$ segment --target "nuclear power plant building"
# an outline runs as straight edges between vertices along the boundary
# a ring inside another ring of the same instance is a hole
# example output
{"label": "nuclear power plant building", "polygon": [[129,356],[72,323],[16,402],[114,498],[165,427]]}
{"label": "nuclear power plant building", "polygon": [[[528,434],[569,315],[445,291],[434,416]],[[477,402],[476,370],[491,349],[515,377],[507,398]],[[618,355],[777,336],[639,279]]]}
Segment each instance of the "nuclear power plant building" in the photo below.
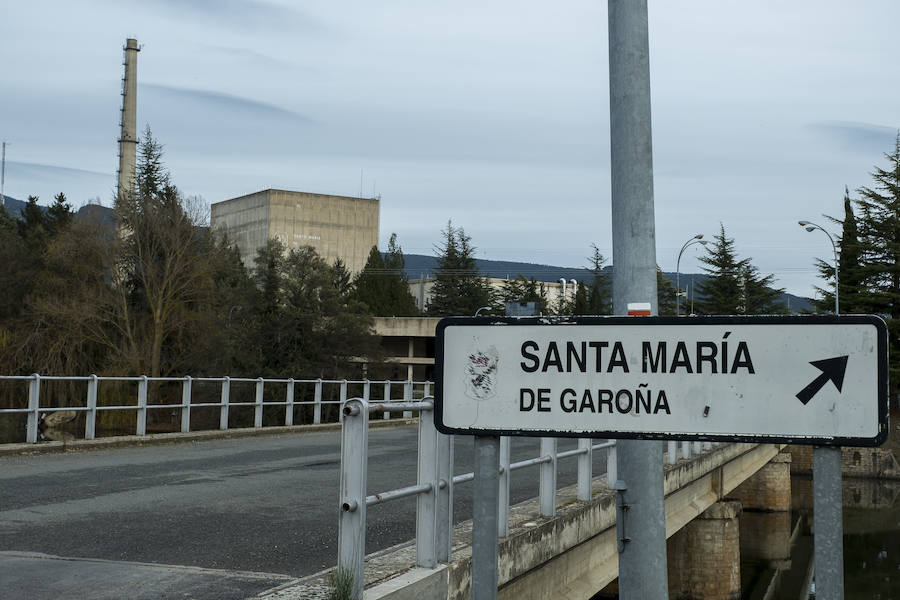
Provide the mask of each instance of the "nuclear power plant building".
{"label": "nuclear power plant building", "polygon": [[377,245],[379,230],[379,200],[375,198],[361,198],[269,189],[216,203],[211,205],[211,225],[214,230],[225,233],[231,243],[238,247],[244,266],[252,269],[257,250],[265,245],[269,238],[279,238],[289,249],[311,245],[329,264],[340,258],[353,274],[363,269],[372,247]]}

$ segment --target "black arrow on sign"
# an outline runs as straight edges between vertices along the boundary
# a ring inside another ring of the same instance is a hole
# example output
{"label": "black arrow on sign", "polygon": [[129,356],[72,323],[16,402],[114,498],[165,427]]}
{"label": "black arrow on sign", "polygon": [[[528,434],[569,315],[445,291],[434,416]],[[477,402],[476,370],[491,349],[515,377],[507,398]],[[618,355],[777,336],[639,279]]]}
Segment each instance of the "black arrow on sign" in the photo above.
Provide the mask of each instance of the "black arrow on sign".
{"label": "black arrow on sign", "polygon": [[843,356],[815,361],[809,363],[823,372],[795,396],[805,405],[813,398],[830,379],[832,381],[839,392],[841,391],[847,363],[848,356]]}

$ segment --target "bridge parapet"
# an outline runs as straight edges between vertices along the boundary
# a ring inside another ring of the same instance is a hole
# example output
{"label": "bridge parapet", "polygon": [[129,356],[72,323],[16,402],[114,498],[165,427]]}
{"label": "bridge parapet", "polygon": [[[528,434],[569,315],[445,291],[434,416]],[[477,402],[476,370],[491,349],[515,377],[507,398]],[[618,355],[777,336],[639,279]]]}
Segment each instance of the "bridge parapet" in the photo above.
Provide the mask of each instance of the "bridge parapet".
{"label": "bridge parapet", "polygon": [[[500,541],[498,567],[501,599],[524,600],[552,597],[589,598],[617,578],[618,572],[615,518],[615,493],[607,489],[605,476],[593,478],[591,500],[579,501],[577,484],[557,490],[556,516],[543,518],[538,497],[510,508],[509,535]],[[699,456],[666,467],[666,504],[667,536],[671,536],[733,490],[779,453],[781,445],[729,444],[718,446]],[[366,599],[434,598],[460,600],[469,598],[471,581],[471,520],[453,527],[450,565],[438,565],[435,569],[416,568],[416,547],[412,542],[367,557],[365,567]],[[324,574],[308,578],[294,594],[278,598],[315,598]]]}

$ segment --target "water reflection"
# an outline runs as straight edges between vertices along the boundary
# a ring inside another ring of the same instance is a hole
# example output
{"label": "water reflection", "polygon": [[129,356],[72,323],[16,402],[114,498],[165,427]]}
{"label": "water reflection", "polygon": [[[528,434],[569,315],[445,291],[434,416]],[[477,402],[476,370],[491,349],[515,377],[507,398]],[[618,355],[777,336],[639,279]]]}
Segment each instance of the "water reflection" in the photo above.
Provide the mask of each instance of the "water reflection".
{"label": "water reflection", "polygon": [[[897,500],[900,495],[900,481],[844,478],[843,486],[844,596],[845,600],[900,600],[900,504]],[[774,600],[805,598],[814,599],[816,594],[805,595],[804,580],[808,580],[812,569],[813,541],[811,531],[814,515],[812,509],[812,479],[807,476],[793,476],[792,483],[793,523],[790,568],[778,574],[774,593],[768,596],[753,595],[747,587],[744,599],[767,598]],[[759,570],[758,565],[749,560],[746,565],[742,559],[742,569]]]}

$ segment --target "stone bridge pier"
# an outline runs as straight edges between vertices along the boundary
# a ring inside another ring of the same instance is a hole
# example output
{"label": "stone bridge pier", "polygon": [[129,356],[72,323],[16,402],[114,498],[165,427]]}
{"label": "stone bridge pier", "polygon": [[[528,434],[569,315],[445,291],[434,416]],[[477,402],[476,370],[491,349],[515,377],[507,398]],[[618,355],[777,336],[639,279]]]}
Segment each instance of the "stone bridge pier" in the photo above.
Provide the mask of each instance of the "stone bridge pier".
{"label": "stone bridge pier", "polygon": [[[791,505],[790,454],[782,451],[724,498],[714,503],[670,537],[667,542],[669,596],[670,600],[738,600],[742,599],[742,580],[741,563],[750,564],[754,573],[762,574],[764,581],[745,573],[743,584],[753,589],[771,587],[782,571],[790,569],[792,536]],[[618,590],[616,580],[603,591],[599,597],[615,598]]]}
{"label": "stone bridge pier", "polygon": [[761,570],[775,575],[791,567],[791,507],[790,454],[781,452],[726,497],[710,506],[699,516],[669,538],[667,547],[668,563],[669,595],[672,600],[740,600],[742,592],[741,561],[760,564]]}

